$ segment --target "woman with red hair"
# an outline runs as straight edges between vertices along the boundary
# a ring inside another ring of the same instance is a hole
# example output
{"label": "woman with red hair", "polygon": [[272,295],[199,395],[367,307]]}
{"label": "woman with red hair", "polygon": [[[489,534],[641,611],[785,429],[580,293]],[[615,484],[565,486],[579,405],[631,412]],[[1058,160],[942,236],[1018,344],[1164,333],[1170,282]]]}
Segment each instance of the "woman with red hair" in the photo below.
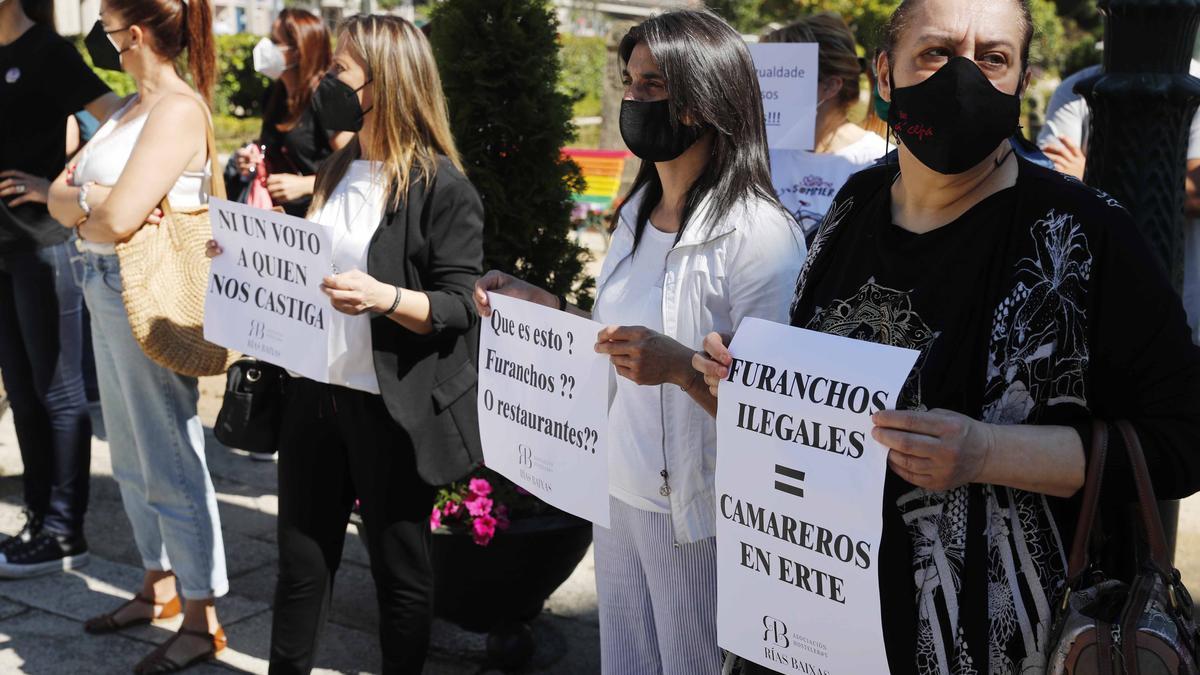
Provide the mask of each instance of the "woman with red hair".
{"label": "woman with red hair", "polygon": [[304,217],[311,203],[317,169],[332,152],[346,145],[354,134],[325,129],[313,113],[312,99],[318,84],[332,64],[330,38],[322,19],[304,9],[290,8],[281,11],[273,26],[270,37],[259,42],[253,53],[255,70],[274,81],[264,99],[262,130],[257,143],[250,144],[236,151],[236,162],[242,181],[250,180],[252,171],[265,159],[266,185],[274,205],[297,217]]}

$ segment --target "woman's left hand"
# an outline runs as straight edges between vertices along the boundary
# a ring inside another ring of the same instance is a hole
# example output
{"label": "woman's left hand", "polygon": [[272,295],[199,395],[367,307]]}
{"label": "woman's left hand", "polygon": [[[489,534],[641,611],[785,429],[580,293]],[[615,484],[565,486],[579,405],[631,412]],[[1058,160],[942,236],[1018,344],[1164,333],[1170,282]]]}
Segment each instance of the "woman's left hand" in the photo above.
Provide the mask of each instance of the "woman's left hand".
{"label": "woman's left hand", "polygon": [[311,176],[307,177],[293,174],[270,174],[267,179],[266,186],[273,201],[278,204],[291,202],[312,194],[313,188],[313,180]]}
{"label": "woman's left hand", "polygon": [[673,339],[662,334],[640,326],[608,326],[599,333],[595,347],[596,352],[610,355],[610,359],[620,375],[640,385],[654,386],[669,383],[685,386],[699,374],[691,368],[692,351]]}
{"label": "woman's left hand", "polygon": [[913,485],[933,491],[947,491],[979,480],[995,443],[991,425],[949,410],[937,409],[928,412],[887,410],[878,412],[871,418],[875,425],[872,435],[875,440],[890,449],[887,462],[895,473]]}
{"label": "woman's left hand", "polygon": [[353,270],[349,272],[324,277],[321,290],[330,297],[333,308],[345,314],[355,316],[368,311],[383,311],[390,307],[395,299],[396,288],[378,281],[369,275],[359,270]]}
{"label": "woman's left hand", "polygon": [[13,198],[7,203],[11,208],[27,203],[47,203],[50,184],[49,180],[17,170],[7,170],[0,173],[0,198],[7,199]]}

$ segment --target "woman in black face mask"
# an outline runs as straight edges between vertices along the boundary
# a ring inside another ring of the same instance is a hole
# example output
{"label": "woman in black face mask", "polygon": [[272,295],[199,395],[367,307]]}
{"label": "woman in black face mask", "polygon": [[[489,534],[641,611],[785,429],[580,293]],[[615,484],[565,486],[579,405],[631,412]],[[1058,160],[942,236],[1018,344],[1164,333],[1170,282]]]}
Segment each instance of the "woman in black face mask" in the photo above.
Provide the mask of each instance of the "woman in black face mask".
{"label": "woman in black face mask", "polygon": [[[716,641],[715,424],[707,412],[716,404],[690,366],[691,357],[708,331],[732,332],[746,316],[783,322],[805,248],[801,230],[778,201],[770,180],[761,96],[750,56],[739,33],[709,12],[680,11],[662,14],[630,30],[619,46],[626,89],[619,122],[626,145],[644,161],[630,194],[617,214],[612,244],[597,283],[597,300],[592,318],[609,325],[599,333],[595,349],[612,357],[614,392],[609,416],[611,527],[594,529],[597,589],[600,609],[602,671],[618,675],[658,674],[701,675],[719,672],[720,656]],[[494,270],[477,283],[476,303],[481,314],[489,315],[488,292],[500,293],[582,314],[563,299]]]}
{"label": "woman in black face mask", "polygon": [[52,0],[0,0],[0,149],[0,368],[11,402],[22,460],[26,522],[18,535],[0,540],[0,577],[22,577],[59,571],[83,564],[87,560],[86,546],[64,551],[61,541],[82,542],[88,497],[91,432],[81,359],[85,351],[83,299],[72,258],[71,233],[59,225],[47,210],[49,185],[65,164],[64,142],[71,113],[84,109],[103,121],[122,103],[88,67],[74,47],[55,32]]}
{"label": "woman in black face mask", "polygon": [[[840,192],[819,230],[799,282],[791,323],[795,326],[913,349],[921,353],[894,410],[875,414],[873,437],[890,450],[879,561],[883,631],[892,673],[1016,673],[1044,671],[1054,606],[1062,599],[1065,577],[1064,543],[1071,544],[1078,506],[1069,500],[1083,485],[1094,419],[1130,419],[1141,436],[1159,498],[1180,498],[1200,488],[1200,352],[1191,343],[1181,304],[1121,205],[1102,193],[1015,156],[1009,138],[1019,124],[1019,95],[1028,83],[1027,60],[1032,28],[1027,0],[905,0],[892,17],[878,64],[880,93],[890,101],[890,130],[900,141],[899,162],[859,172]],[[1114,501],[1131,498],[1130,465],[1119,434],[1112,433],[1105,474],[1105,496]],[[708,357],[694,360],[714,393],[731,360],[719,336],[708,336]]]}

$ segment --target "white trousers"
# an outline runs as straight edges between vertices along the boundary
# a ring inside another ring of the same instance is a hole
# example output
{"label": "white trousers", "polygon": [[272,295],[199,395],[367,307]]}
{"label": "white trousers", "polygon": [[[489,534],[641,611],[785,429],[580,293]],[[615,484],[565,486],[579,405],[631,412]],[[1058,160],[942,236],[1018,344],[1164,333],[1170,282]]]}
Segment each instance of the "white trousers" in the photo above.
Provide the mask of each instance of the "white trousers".
{"label": "white trousers", "polygon": [[714,537],[675,547],[669,515],[641,510],[611,498],[611,529],[594,526],[594,549],[600,621],[602,671],[603,675],[716,675],[721,672],[721,657],[716,634],[716,550]]}

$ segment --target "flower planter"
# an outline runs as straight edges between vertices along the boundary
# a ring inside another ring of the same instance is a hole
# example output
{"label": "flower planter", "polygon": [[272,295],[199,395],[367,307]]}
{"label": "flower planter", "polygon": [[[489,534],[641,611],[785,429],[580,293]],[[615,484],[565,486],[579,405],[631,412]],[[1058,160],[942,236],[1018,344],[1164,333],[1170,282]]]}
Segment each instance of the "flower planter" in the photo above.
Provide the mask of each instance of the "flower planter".
{"label": "flower planter", "polygon": [[435,572],[435,611],[438,616],[474,632],[489,632],[501,624],[533,620],[541,611],[545,600],[569,577],[586,553],[591,542],[592,530],[589,522],[564,514],[555,514],[514,520],[508,530],[497,534],[488,546],[477,546],[469,535],[434,532],[432,552]]}
{"label": "flower planter", "polygon": [[[532,658],[534,647],[532,632],[527,624],[539,615],[547,598],[569,577],[586,554],[592,539],[592,523],[566,514],[558,513],[514,519],[507,530],[497,533],[487,546],[478,546],[469,534],[449,532],[443,528],[434,532],[432,550],[435,579],[435,615],[471,632],[488,633],[488,656],[491,664],[503,668],[519,668]],[[365,531],[354,517],[360,536],[365,539]]]}

